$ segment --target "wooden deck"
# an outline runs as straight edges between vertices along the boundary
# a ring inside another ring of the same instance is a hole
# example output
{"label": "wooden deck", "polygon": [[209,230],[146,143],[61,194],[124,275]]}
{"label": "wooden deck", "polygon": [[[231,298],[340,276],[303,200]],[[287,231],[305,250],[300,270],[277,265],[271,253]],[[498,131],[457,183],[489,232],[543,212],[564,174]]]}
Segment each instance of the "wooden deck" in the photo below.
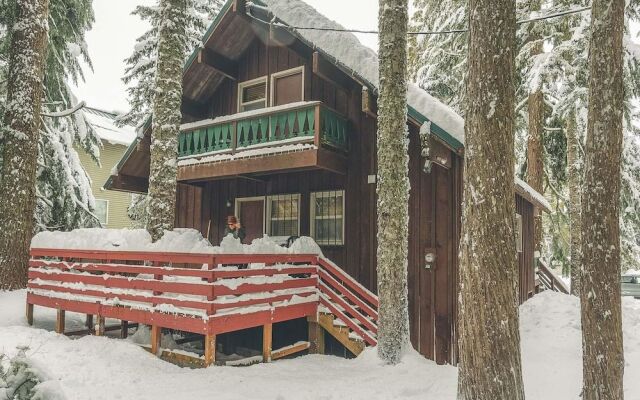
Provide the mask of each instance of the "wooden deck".
{"label": "wooden deck", "polygon": [[[27,316],[29,323],[33,324],[33,305],[58,309],[56,328],[57,333],[65,333],[65,311],[87,314],[87,327],[93,327],[97,335],[104,335],[106,318],[121,320],[121,331],[125,337],[128,324],[143,324],[151,326],[151,353],[161,355],[167,352],[160,349],[161,330],[165,328],[204,336],[204,366],[215,363],[216,335],[263,326],[263,361],[269,361],[309,349],[322,350],[314,343],[296,343],[274,351],[271,343],[273,324],[305,317],[309,322],[309,337],[318,340],[318,315],[320,307],[343,322],[353,340],[362,344],[349,347],[355,350],[376,344],[378,299],[338,267],[322,257],[315,255],[266,254],[254,255],[72,250],[56,249],[32,249],[27,298]],[[328,334],[338,334],[329,329]]]}

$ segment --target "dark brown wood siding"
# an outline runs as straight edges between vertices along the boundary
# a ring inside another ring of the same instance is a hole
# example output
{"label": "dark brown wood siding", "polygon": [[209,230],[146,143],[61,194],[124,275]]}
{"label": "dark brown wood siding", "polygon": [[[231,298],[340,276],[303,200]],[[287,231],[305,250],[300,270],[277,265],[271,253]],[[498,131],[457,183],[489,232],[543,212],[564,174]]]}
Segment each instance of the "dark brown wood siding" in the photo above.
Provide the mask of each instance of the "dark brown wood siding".
{"label": "dark brown wood siding", "polygon": [[534,206],[522,197],[518,195],[516,197],[516,212],[522,216],[522,221],[523,241],[522,252],[518,253],[519,277],[519,294],[520,302],[523,303],[535,293],[535,270],[534,237]]}

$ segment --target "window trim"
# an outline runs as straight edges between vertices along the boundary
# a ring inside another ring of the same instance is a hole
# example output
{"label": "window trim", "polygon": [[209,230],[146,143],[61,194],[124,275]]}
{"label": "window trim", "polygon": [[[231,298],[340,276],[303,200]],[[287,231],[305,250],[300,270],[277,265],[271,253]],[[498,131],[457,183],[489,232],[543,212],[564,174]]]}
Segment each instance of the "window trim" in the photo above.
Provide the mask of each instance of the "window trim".
{"label": "window trim", "polygon": [[[296,199],[298,203],[297,224],[297,230],[298,232],[296,236],[301,236],[301,204],[301,193],[282,193],[280,194],[274,194],[266,196],[266,202],[267,200],[266,209],[265,222],[266,226],[265,233],[270,236],[272,236],[271,229],[271,222],[272,200],[278,200],[279,197],[287,196],[291,196]],[[276,219],[276,221],[287,221],[290,219]]]}
{"label": "window trim", "polygon": [[276,79],[289,76],[294,75],[301,73],[302,84],[301,85],[301,101],[305,101],[305,69],[304,65],[302,66],[296,67],[289,69],[272,73],[270,77],[270,98],[269,98],[271,107],[275,102],[275,83]]}
{"label": "window trim", "polygon": [[[106,210],[105,217],[105,221],[103,224],[100,220],[99,223],[103,226],[107,226],[109,223],[109,209],[110,201],[106,199],[102,199],[96,198],[93,200],[97,203],[98,201],[106,203]],[[98,217],[97,214],[96,217]]]}
{"label": "window trim", "polygon": [[[321,191],[311,192],[310,201],[310,236],[315,240],[318,245],[325,246],[345,246],[345,236],[346,214],[345,201],[346,195],[346,191],[343,189],[339,189],[337,190],[327,190]],[[316,213],[315,201],[319,194],[328,193],[333,193],[331,192],[341,193],[342,199],[342,233],[340,241],[319,240],[315,237],[315,233]]]}
{"label": "window trim", "polygon": [[516,253],[523,253],[524,249],[524,238],[523,219],[521,214],[517,213],[515,214],[516,244]]}
{"label": "window trim", "polygon": [[[243,112],[242,107],[247,105],[256,104],[260,102],[264,101],[265,105],[265,108],[269,107],[268,97],[268,93],[269,89],[267,84],[268,78],[268,74],[260,77],[246,81],[238,83],[237,106],[237,112],[239,113]],[[265,87],[264,100],[255,100],[247,102],[243,102],[243,89],[248,86],[252,86],[263,83],[264,83]]]}

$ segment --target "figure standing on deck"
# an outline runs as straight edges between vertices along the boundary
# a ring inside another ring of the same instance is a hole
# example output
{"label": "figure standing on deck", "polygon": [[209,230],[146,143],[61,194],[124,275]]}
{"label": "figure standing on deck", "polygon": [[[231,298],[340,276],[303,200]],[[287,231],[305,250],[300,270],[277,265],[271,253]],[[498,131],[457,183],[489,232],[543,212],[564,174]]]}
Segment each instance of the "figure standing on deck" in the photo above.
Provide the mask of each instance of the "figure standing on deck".
{"label": "figure standing on deck", "polygon": [[246,232],[234,214],[227,217],[227,225],[224,232],[224,237],[225,237],[231,234],[234,238],[239,239],[242,243],[246,236]]}

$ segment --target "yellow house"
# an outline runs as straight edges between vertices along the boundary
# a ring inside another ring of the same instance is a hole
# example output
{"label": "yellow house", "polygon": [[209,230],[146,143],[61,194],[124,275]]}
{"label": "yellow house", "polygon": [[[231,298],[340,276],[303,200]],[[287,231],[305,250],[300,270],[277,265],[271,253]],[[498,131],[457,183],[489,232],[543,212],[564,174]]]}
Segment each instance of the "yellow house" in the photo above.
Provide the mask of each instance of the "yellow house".
{"label": "yellow house", "polygon": [[93,127],[100,138],[103,146],[100,153],[100,166],[87,154],[82,151],[78,152],[80,160],[91,180],[92,191],[95,198],[95,213],[104,228],[127,228],[132,226],[132,220],[128,217],[127,210],[133,196],[129,193],[104,189],[103,185],[111,175],[111,171],[119,161],[136,136],[135,128],[129,126],[119,127],[115,125],[116,114],[89,107],[84,108],[86,118]]}

